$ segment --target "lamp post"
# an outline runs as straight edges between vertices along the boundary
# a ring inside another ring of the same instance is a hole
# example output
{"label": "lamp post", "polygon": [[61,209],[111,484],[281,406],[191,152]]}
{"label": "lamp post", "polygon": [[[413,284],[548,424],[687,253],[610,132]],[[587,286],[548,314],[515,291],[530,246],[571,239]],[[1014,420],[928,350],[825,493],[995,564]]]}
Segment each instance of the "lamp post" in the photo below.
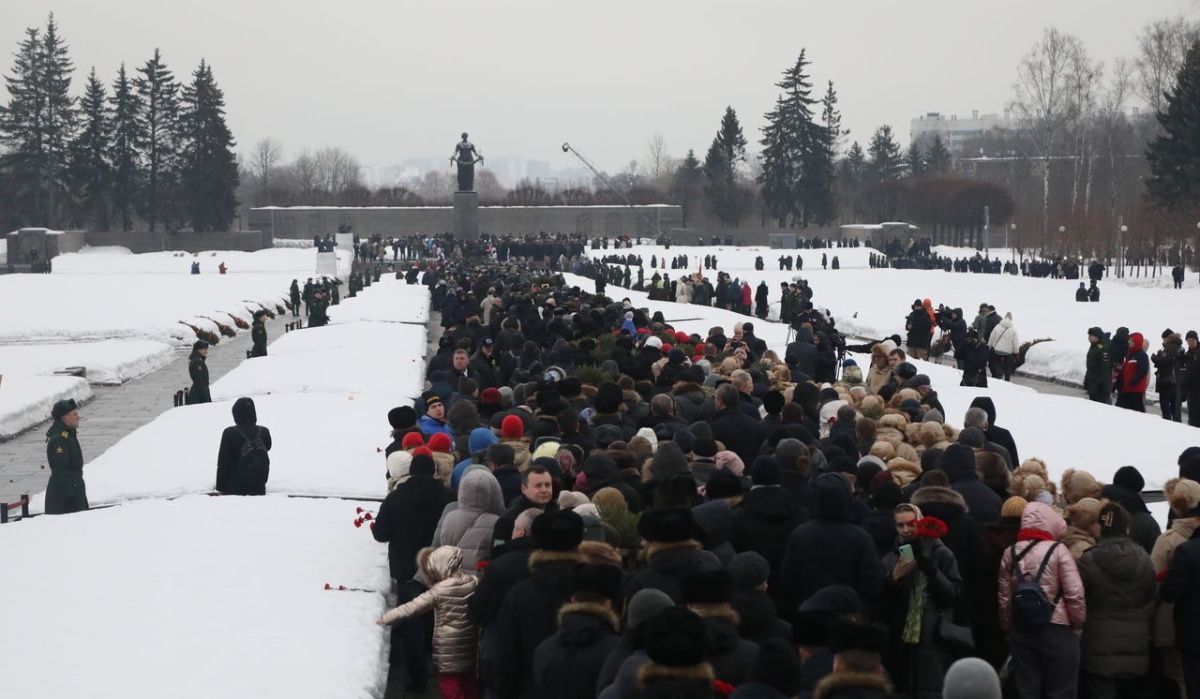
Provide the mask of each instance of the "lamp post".
{"label": "lamp post", "polygon": [[1009,249],[1015,263],[1016,259],[1015,251],[1010,248],[1009,233],[1011,232],[1013,237],[1015,238],[1016,223],[1015,222],[1008,225],[1005,230],[1005,247]]}
{"label": "lamp post", "polygon": [[1065,249],[1065,243],[1066,229],[1065,225],[1060,225],[1058,229],[1060,236],[1060,246],[1063,246]]}

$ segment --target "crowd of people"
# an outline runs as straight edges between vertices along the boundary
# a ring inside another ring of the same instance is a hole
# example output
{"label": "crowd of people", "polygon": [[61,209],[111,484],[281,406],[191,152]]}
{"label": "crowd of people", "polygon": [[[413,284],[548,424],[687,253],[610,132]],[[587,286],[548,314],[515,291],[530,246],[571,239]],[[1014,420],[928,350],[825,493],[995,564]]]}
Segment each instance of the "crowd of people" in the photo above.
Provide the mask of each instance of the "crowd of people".
{"label": "crowd of people", "polygon": [[1082,469],[1067,469],[1056,482],[1041,459],[1018,456],[1018,437],[1003,429],[990,399],[980,396],[963,416],[948,416],[929,377],[919,373],[891,339],[855,348],[873,357],[865,372],[851,360],[837,362],[814,336],[821,323],[803,320],[781,356],[756,336],[753,321],[691,334],[628,302],[568,285],[557,275],[491,259],[444,260],[428,281],[455,300],[419,401],[389,412],[392,441],[385,451],[388,495],[369,524],[376,539],[386,543],[400,602],[377,622],[393,625],[392,664],[403,667],[410,690],[427,688],[433,668],[442,697],[878,697],[1000,698],[1003,685],[1020,697],[1130,696],[1131,688],[1158,696],[1200,696],[1200,542],[1190,541],[1200,519],[1200,446],[1185,450],[1166,489],[1174,520],[1164,534],[1147,511],[1139,469],[1127,465],[1106,485]]}

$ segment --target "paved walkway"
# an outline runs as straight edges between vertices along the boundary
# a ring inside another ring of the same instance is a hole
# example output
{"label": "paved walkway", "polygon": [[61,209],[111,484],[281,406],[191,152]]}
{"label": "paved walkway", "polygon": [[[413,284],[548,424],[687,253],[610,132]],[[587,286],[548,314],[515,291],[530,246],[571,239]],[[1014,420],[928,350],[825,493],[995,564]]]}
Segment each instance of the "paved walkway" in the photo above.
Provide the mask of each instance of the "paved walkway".
{"label": "paved walkway", "polygon": [[[119,386],[92,386],[94,398],[81,408],[81,422],[78,434],[86,464],[128,434],[149,422],[173,406],[174,392],[190,385],[187,368],[189,350],[179,349],[175,360],[159,370]],[[49,425],[47,420],[7,442],[0,443],[0,502],[14,502],[24,493],[33,494],[44,490],[50,473],[45,464],[45,433]],[[245,360],[251,345],[250,330],[240,330],[235,338],[225,338],[210,350],[208,362],[211,383]],[[268,338],[276,338],[284,334],[284,325],[292,320],[290,313],[267,320]]]}

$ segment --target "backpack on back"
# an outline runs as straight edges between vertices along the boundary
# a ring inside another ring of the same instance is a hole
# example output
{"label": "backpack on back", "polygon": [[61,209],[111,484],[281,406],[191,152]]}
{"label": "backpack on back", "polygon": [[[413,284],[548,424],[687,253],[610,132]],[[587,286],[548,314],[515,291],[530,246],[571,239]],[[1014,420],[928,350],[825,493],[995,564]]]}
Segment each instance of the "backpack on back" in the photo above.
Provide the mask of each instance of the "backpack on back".
{"label": "backpack on back", "polygon": [[264,487],[268,480],[270,460],[267,448],[261,437],[262,429],[259,425],[252,438],[248,436],[241,449],[236,469],[239,482],[245,487]]}
{"label": "backpack on back", "polygon": [[1059,543],[1055,541],[1047,551],[1035,574],[1031,575],[1018,567],[1019,561],[1036,546],[1032,543],[1018,555],[1015,543],[1011,547],[1012,556],[1009,572],[1014,581],[1011,597],[1011,609],[1013,626],[1029,629],[1041,627],[1050,623],[1055,609],[1062,596],[1061,588],[1053,601],[1041,586],[1040,581]]}

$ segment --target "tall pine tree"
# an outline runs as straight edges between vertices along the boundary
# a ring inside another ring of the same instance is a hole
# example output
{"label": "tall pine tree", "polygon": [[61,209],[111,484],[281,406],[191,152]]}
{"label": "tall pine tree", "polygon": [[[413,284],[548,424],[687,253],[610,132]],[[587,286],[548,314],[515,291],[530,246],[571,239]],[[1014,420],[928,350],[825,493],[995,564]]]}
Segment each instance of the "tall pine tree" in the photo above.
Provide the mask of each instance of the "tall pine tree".
{"label": "tall pine tree", "polygon": [[677,169],[672,184],[672,192],[674,200],[682,209],[682,226],[686,229],[690,217],[703,197],[704,171],[700,162],[696,157],[693,149],[689,149],[686,156]]}
{"label": "tall pine tree", "polygon": [[30,27],[15,56],[13,73],[4,79],[12,101],[0,114],[0,140],[9,150],[3,160],[10,179],[20,183],[15,192],[20,220],[52,227],[59,226],[68,156],[68,147],[75,128],[75,100],[69,93],[73,67],[66,45],[59,35],[57,23],[51,13],[44,33]]}
{"label": "tall pine tree", "polygon": [[944,173],[950,170],[952,163],[952,156],[940,135],[935,133],[931,141],[927,151],[925,164],[927,172],[938,174]]}
{"label": "tall pine tree", "polygon": [[905,166],[910,176],[919,176],[925,172],[925,162],[919,145],[917,141],[913,140],[910,144],[905,156]]}
{"label": "tall pine tree", "polygon": [[223,93],[217,85],[210,67],[203,60],[192,76],[192,83],[183,89],[181,124],[181,181],[186,213],[195,231],[229,231],[237,205],[235,193],[238,183],[238,171],[232,134],[226,123]]}
{"label": "tall pine tree", "polygon": [[1192,45],[1178,74],[1173,89],[1166,95],[1165,110],[1156,114],[1161,130],[1148,147],[1146,153],[1152,174],[1146,183],[1151,200],[1160,208],[1185,214],[1193,214],[1200,210],[1200,42]]}
{"label": "tall pine tree", "polygon": [[725,225],[734,226],[743,218],[750,203],[748,194],[737,182],[737,167],[745,158],[746,140],[734,109],[729,105],[723,116],[721,126],[706,155],[704,170],[707,181],[705,193],[710,212]]}
{"label": "tall pine tree", "polygon": [[134,82],[143,107],[145,175],[140,203],[141,212],[150,231],[155,231],[158,224],[169,215],[167,207],[176,194],[178,119],[178,85],[173,74],[163,62],[160,51],[156,48],[151,59],[137,69],[138,75]]}
{"label": "tall pine tree", "polygon": [[887,125],[882,125],[874,132],[868,147],[869,160],[868,165],[868,176],[875,182],[884,182],[899,178],[903,171],[903,162],[899,146],[894,137],[891,127]]}
{"label": "tall pine tree", "polygon": [[71,145],[69,176],[70,189],[74,206],[73,225],[86,226],[94,230],[107,230],[110,222],[110,206],[113,170],[110,160],[112,153],[112,127],[109,106],[105,88],[93,68],[89,74],[84,95],[80,102],[81,129]]}
{"label": "tall pine tree", "polygon": [[112,131],[112,144],[111,161],[113,169],[112,201],[114,214],[120,221],[122,230],[131,232],[134,228],[134,220],[137,198],[140,192],[142,163],[141,152],[145,139],[142,103],[122,63],[115,82],[111,99]]}
{"label": "tall pine tree", "polygon": [[821,127],[817,132],[816,147],[807,162],[807,184],[802,194],[802,199],[807,203],[806,210],[811,214],[811,218],[805,220],[803,224],[813,221],[820,225],[826,225],[832,222],[836,216],[837,203],[834,189],[837,153],[841,143],[848,131],[841,128],[841,115],[837,105],[838,101],[837,94],[832,81],[828,81],[826,94],[822,100],[822,116]]}

